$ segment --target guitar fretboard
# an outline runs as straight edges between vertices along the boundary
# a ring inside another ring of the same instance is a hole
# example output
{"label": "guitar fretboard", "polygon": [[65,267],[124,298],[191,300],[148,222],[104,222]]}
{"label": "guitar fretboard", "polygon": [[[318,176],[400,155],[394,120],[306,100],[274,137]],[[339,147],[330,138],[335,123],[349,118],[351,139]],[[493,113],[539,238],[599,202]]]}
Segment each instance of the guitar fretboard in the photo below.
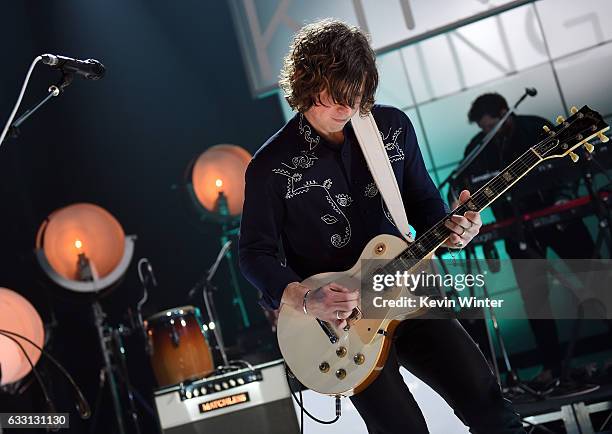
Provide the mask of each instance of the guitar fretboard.
{"label": "guitar fretboard", "polygon": [[406,249],[397,257],[382,267],[382,271],[390,274],[408,269],[421,260],[430,252],[434,250],[450,236],[451,230],[444,224],[452,214],[462,215],[467,211],[481,212],[542,160],[533,148],[529,149],[495,177],[473,194],[468,201],[458,207],[420,236]]}

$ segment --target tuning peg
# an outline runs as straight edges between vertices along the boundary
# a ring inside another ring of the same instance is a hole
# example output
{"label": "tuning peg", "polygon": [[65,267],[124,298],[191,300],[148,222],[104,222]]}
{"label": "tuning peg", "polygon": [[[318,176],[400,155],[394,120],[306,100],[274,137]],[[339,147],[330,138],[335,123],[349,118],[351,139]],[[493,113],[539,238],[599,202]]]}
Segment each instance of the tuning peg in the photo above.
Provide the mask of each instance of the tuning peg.
{"label": "tuning peg", "polygon": [[561,115],[559,115],[556,119],[557,124],[562,124],[565,120],[565,118]]}
{"label": "tuning peg", "polygon": [[577,113],[578,111],[577,107],[576,106],[572,106],[570,109],[570,113],[573,114]]}
{"label": "tuning peg", "polygon": [[551,130],[550,129],[546,124],[545,126],[544,124],[543,129],[545,133],[550,133]]}
{"label": "tuning peg", "polygon": [[609,141],[610,140],[603,132],[599,132],[598,135],[599,140],[603,143],[605,143]]}
{"label": "tuning peg", "polygon": [[573,152],[570,152],[569,155],[572,161],[575,163],[579,160],[579,155]]}
{"label": "tuning peg", "polygon": [[588,142],[586,142],[585,141],[584,146],[587,152],[592,153],[594,149],[594,145]]}

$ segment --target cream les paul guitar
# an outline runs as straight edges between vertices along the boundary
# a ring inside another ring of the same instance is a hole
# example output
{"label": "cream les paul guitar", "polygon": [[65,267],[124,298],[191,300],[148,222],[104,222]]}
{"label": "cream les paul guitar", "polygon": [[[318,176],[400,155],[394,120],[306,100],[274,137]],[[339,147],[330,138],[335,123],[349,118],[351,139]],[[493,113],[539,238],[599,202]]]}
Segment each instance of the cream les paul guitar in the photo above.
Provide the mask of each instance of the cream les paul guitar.
{"label": "cream les paul guitar", "polygon": [[[416,303],[414,308],[396,307],[374,308],[371,302],[372,297],[362,291],[361,308],[361,318],[353,320],[348,330],[337,329],[332,324],[322,321],[286,305],[282,305],[279,313],[277,333],[280,349],[289,368],[302,384],[313,390],[324,394],[350,396],[363,390],[375,379],[385,363],[395,328],[403,320],[420,316],[428,309]],[[544,127],[547,137],[533,146],[479,190],[472,194],[471,198],[451,213],[462,215],[468,210],[482,211],[541,162],[549,159],[570,156],[575,163],[579,157],[574,151],[581,146],[591,153],[594,147],[587,141],[598,136],[602,143],[609,140],[603,133],[610,128],[598,113],[585,106],[578,110],[572,106],[570,117],[566,120],[561,116],[557,118],[558,125],[551,129]],[[443,219],[410,244],[397,237],[389,235],[380,235],[372,239],[366,246],[357,262],[351,269],[341,272],[322,273],[309,277],[301,283],[313,290],[332,282],[336,282],[348,288],[361,288],[361,278],[372,271],[362,269],[362,259],[382,260],[386,271],[407,270],[415,275],[427,267],[427,261],[450,234]],[[385,300],[396,300],[418,296],[405,287],[393,287],[385,291]]]}

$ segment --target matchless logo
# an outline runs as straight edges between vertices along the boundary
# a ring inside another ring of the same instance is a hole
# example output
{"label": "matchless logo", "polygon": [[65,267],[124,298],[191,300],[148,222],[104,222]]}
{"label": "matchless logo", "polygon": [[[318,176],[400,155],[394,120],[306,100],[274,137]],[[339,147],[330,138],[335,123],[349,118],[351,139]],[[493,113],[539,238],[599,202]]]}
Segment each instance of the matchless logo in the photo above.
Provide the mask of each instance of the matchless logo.
{"label": "matchless logo", "polygon": [[250,401],[250,398],[248,392],[241,393],[232,395],[204,402],[199,404],[199,409],[201,413],[207,413],[207,412],[224,408],[240,404]]}

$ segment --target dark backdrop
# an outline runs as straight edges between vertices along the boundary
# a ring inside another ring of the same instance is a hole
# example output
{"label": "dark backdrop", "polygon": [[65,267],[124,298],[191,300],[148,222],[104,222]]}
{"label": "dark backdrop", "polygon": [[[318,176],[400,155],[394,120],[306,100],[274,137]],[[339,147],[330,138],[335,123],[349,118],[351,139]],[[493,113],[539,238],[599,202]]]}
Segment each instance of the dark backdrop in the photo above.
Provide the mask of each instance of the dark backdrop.
{"label": "dark backdrop", "polygon": [[[224,1],[168,0],[24,1],[3,2],[0,36],[3,45],[0,75],[0,120],[3,126],[16,99],[29,64],[35,56],[46,52],[78,58],[96,58],[107,66],[107,77],[95,82],[76,79],[63,95],[49,103],[22,125],[19,139],[6,141],[0,148],[0,286],[11,288],[29,298],[50,328],[48,348],[62,361],[83,387],[93,407],[98,395],[98,375],[102,361],[88,303],[51,287],[41,274],[33,258],[34,235],[43,219],[57,208],[77,202],[91,202],[106,208],[120,221],[126,233],[138,235],[135,258],[123,283],[102,302],[112,324],[127,323],[124,313],[140,298],[140,286],[135,273],[136,259],[145,256],[152,261],[159,283],[145,309],[148,314],[170,307],[201,302],[187,300],[187,291],[213,260],[219,246],[219,228],[214,224],[200,223],[180,193],[171,187],[180,183],[190,161],[208,147],[220,143],[238,144],[253,152],[282,124],[282,113],[275,97],[256,100],[251,97],[228,5]],[[215,281],[219,288],[216,297],[226,338],[233,347],[245,331],[241,329],[239,312],[232,306],[227,267],[221,267]],[[145,401],[150,399],[153,377],[137,337],[126,337],[131,378]],[[242,288],[254,329],[265,330],[256,338],[247,337],[242,341],[257,342],[265,359],[272,336],[256,303],[256,291],[242,279]],[[19,114],[45,96],[48,85],[58,80],[59,73],[40,64],[35,71]],[[18,409],[24,411],[43,410],[38,386],[33,384],[20,396],[0,395],[0,412]],[[45,362],[39,364],[60,411],[72,411],[72,394],[66,382]],[[98,414],[96,432],[114,432],[108,393],[101,395],[103,411]],[[91,423],[81,424],[72,412],[73,432],[89,432]],[[149,420],[142,405],[138,404],[140,415]]]}

